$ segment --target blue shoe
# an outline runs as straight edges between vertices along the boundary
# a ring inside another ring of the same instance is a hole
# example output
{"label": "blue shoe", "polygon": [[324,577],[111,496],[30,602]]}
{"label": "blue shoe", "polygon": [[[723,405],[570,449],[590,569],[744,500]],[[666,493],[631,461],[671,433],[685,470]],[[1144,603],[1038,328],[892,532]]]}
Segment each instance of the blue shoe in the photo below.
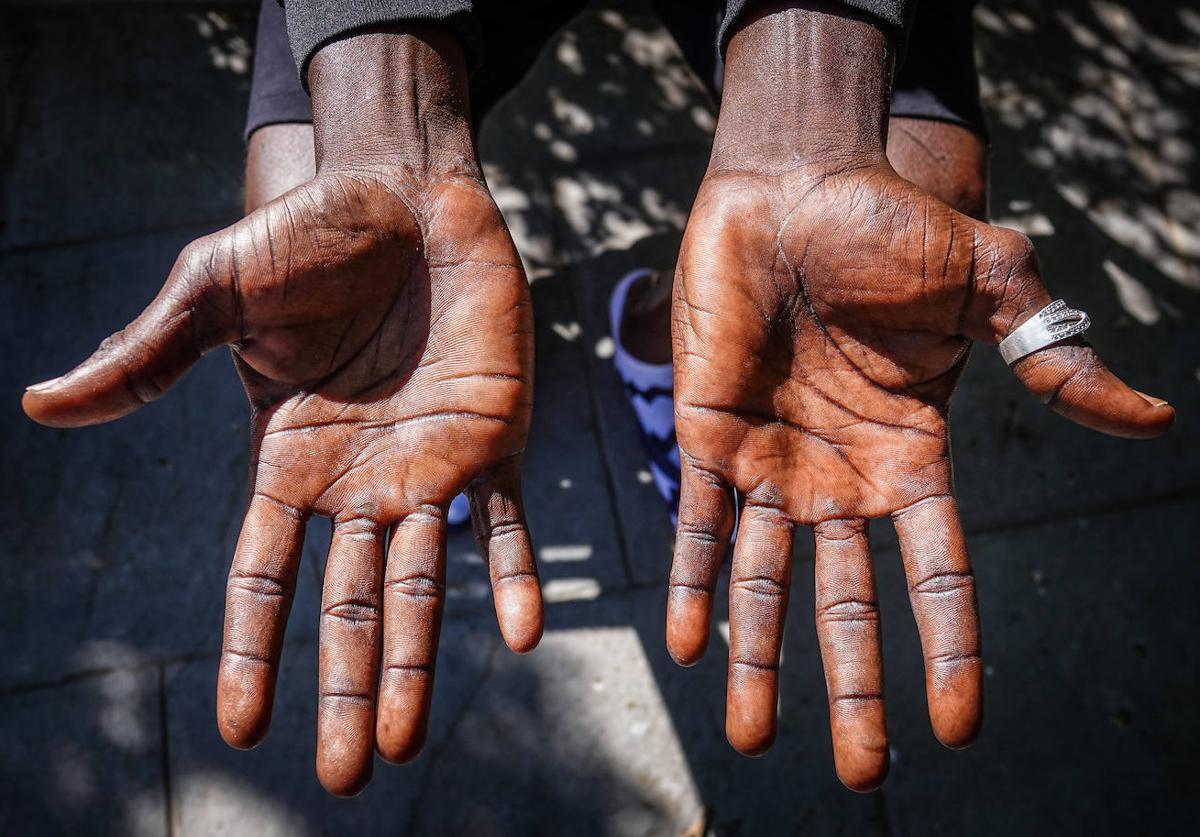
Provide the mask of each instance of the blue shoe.
{"label": "blue shoe", "polygon": [[470,521],[470,506],[469,501],[465,493],[459,493],[452,501],[448,509],[447,518],[448,525],[451,527],[460,527]]}
{"label": "blue shoe", "polygon": [[617,283],[610,299],[610,326],[614,347],[613,364],[636,414],[642,443],[657,490],[667,504],[673,528],[677,525],[681,468],[674,424],[673,399],[673,369],[671,364],[650,364],[636,358],[625,349],[620,340],[620,328],[630,287],[636,282],[652,274],[653,270],[639,269],[628,274]]}

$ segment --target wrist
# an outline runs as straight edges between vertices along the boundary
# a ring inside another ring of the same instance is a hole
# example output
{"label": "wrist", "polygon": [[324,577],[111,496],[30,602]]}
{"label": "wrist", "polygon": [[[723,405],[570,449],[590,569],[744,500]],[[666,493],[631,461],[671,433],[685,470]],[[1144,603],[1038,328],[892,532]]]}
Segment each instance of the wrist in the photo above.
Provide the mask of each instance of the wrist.
{"label": "wrist", "polygon": [[886,159],[885,140],[893,51],[889,38],[876,24],[847,12],[844,6],[818,2],[771,3],[761,6],[741,21],[727,48],[724,90],[709,170],[734,169],[777,172],[809,165],[837,168],[878,163]]}
{"label": "wrist", "polygon": [[466,171],[477,175],[479,168],[470,119],[466,64],[461,46],[451,32],[435,26],[408,25],[359,32],[326,44],[312,57],[308,78],[313,104],[315,152],[318,172],[338,169],[402,165],[424,172]]}

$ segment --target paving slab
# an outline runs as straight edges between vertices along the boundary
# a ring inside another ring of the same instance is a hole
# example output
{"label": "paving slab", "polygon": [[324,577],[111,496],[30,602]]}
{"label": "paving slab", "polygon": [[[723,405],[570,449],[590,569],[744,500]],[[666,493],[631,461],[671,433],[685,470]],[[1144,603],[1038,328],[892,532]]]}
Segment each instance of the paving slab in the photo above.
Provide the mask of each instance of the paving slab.
{"label": "paving slab", "polygon": [[364,830],[425,834],[527,834],[531,833],[624,834],[678,833],[702,817],[679,746],[634,632],[625,623],[627,606],[588,602],[556,606],[585,611],[596,626],[550,632],[536,653],[520,658],[504,649],[490,620],[451,619],[443,630],[429,744],[413,764],[397,768],[377,761],[373,782],[359,797],[344,802],[322,792],[313,773],[315,714],[315,648],[291,645],[285,652],[272,733],[259,749],[241,754],[222,745],[213,727],[213,661],[178,666],[170,675],[167,693],[175,833],[348,834]]}
{"label": "paving slab", "polygon": [[647,267],[670,272],[678,252],[679,232],[670,232],[644,237],[629,248],[605,252],[579,263],[572,272],[583,328],[582,340],[586,349],[602,445],[634,582],[642,585],[662,582],[668,575],[674,534],[666,505],[656,489],[641,440],[633,408],[612,363],[613,341],[609,320],[609,300],[614,284],[631,271]]}
{"label": "paving slab", "polygon": [[[526,511],[546,598],[553,601],[595,598],[607,590],[619,589],[629,584],[611,500],[606,488],[605,466],[596,436],[596,419],[590,395],[585,352],[571,290],[566,276],[558,274],[534,281],[532,288],[535,316],[535,403],[523,471],[523,488]],[[468,527],[452,534],[448,547],[449,614],[491,607],[487,574]]]}
{"label": "paving slab", "polygon": [[1092,834],[1183,833],[1199,786],[1190,765],[1200,729],[1185,695],[1194,694],[1200,682],[1194,615],[1187,605],[1200,591],[1195,545],[1200,532],[1194,499],[1140,511],[1084,517],[969,539],[976,574],[984,641],[986,721],[979,741],[966,752],[949,752],[934,741],[925,715],[920,652],[897,554],[877,555],[884,629],[889,723],[895,762],[885,793],[894,834]]}
{"label": "paving slab", "polygon": [[[663,629],[665,622],[665,592],[656,587],[621,595],[620,607],[599,612],[601,616],[623,618],[637,633],[642,652],[652,669],[665,711],[683,749],[688,772],[703,806],[707,835],[792,834],[802,833],[864,835],[885,833],[886,817],[879,797],[846,792],[832,773],[824,704],[824,684],[818,668],[805,664],[804,652],[791,649],[815,646],[815,640],[802,644],[812,627],[804,618],[803,592],[796,594],[787,631],[785,665],[781,674],[781,716],[776,745],[764,756],[752,760],[737,754],[725,738],[725,692],[728,647],[719,623],[727,623],[727,603],[723,594],[718,597],[716,622],[708,653],[695,667],[684,669],[675,664],[666,653]],[[570,627],[595,618],[589,610],[564,608],[550,613],[550,627]],[[726,590],[727,579],[722,579],[720,590]]]}
{"label": "paving slab", "polygon": [[[982,616],[987,716],[981,739],[968,751],[948,751],[933,739],[926,712],[921,654],[898,552],[884,548],[874,553],[882,611],[892,772],[882,791],[865,797],[844,790],[833,777],[825,688],[813,621],[812,559],[795,562],[781,676],[779,738],[767,756],[751,761],[736,755],[724,742],[724,688],[727,648],[718,629],[704,659],[694,669],[678,669],[662,650],[662,591],[638,591],[636,608],[643,643],[715,833],[877,833],[894,835],[1055,833],[1072,834],[1180,833],[1185,830],[1198,786],[1189,766],[1200,730],[1184,696],[1200,686],[1192,613],[1180,605],[1200,593],[1194,545],[1200,532],[1195,500],[1117,515],[1096,515],[969,538]],[[727,619],[726,578],[721,578],[716,617],[719,626]]]}
{"label": "paving slab", "polygon": [[645,0],[594,3],[548,41],[519,87],[490,111],[481,134],[497,158],[521,162],[533,172],[572,171],[575,167],[706,150],[716,120],[711,98],[682,57],[677,44]]}
{"label": "paving slab", "polygon": [[1200,419],[1200,335],[1192,324],[1200,310],[1200,283],[1193,232],[1200,217],[1194,186],[1200,173],[1192,122],[1200,97],[1194,78],[1195,38],[1188,30],[1189,12],[1174,4],[1049,4],[1021,1],[982,7],[976,18],[983,98],[992,134],[992,214],[998,223],[1023,229],[1033,237],[1051,292],[1088,311],[1094,324],[1088,336],[1112,369],[1140,390],[1167,398],[1177,409],[1177,426],[1166,438],[1144,445],[1109,439],[1069,426],[1028,398],[991,351],[979,347],[954,406],[958,423],[954,436],[959,488],[968,525],[984,528],[1068,509],[1119,505],[1196,488],[1195,437]]}
{"label": "paving slab", "polygon": [[146,836],[167,834],[162,777],[163,754],[160,721],[160,672],[153,667],[113,672],[52,688],[0,695],[0,778],[4,789],[0,797],[0,832],[12,835],[34,834],[43,835],[101,834]]}
{"label": "paving slab", "polygon": [[7,16],[0,38],[0,76],[3,80],[6,146],[0,197],[0,248],[48,246],[56,242],[132,233],[143,230],[233,221],[241,212],[244,125],[256,12],[245,4],[215,12],[199,6],[191,8],[144,5],[135,12],[103,4],[78,4],[69,8],[19,8]]}
{"label": "paving slab", "polygon": [[0,296],[9,315],[0,325],[9,354],[0,371],[0,390],[6,394],[0,412],[4,435],[0,453],[7,473],[21,476],[3,483],[3,543],[8,568],[0,581],[9,606],[0,617],[14,643],[3,664],[3,683],[35,681],[106,665],[104,648],[116,646],[150,658],[178,656],[208,646],[221,627],[221,592],[245,500],[246,406],[228,357],[216,352],[206,358],[167,398],[116,424],[68,432],[36,426],[21,413],[19,398],[25,385],[60,374],[88,355],[104,337],[123,326],[153,296],[182,245],[202,229],[189,232],[134,237],[67,248],[6,254]]}

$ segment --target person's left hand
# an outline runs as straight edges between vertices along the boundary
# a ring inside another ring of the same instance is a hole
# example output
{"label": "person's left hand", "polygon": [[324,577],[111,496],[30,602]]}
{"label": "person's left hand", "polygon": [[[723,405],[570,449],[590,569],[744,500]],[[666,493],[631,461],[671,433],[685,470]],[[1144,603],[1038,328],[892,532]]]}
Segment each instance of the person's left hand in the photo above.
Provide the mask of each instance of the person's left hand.
{"label": "person's left hand", "polygon": [[[675,405],[682,474],[679,526],[668,601],[667,646],[678,663],[696,663],[706,647],[715,587],[735,523],[734,489],[742,501],[730,581],[727,736],[735,748],[750,755],[766,751],[775,736],[779,667],[795,525],[814,527],[817,625],[828,685],[835,760],[840,779],[853,789],[870,789],[882,781],[888,766],[878,608],[866,532],[868,519],[891,515],[896,527],[925,658],[929,708],[935,735],[949,747],[963,747],[975,738],[982,719],[982,669],[974,584],[952,491],[947,409],[973,340],[994,345],[1050,301],[1028,238],[963,216],[898,176],[884,158],[877,134],[860,155],[849,155],[843,133],[831,132],[838,142],[780,153],[762,127],[732,116],[744,93],[743,56],[759,71],[763,55],[786,55],[786,50],[755,43],[752,37],[730,45],[730,74],[713,160],[693,208],[678,262],[674,306]],[[1132,391],[1107,370],[1090,347],[1077,341],[1028,355],[1012,368],[1024,385],[1053,409],[1078,423],[1116,436],[1149,437],[1165,432],[1174,418],[1171,407]],[[843,45],[849,35],[836,29],[808,42]],[[754,102],[771,94],[754,90]]]}

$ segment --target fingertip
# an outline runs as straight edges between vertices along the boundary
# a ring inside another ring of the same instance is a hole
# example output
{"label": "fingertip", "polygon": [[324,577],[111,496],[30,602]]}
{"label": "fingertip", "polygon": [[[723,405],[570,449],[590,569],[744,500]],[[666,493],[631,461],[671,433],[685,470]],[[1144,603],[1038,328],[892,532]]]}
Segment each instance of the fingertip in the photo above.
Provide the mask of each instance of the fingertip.
{"label": "fingertip", "polygon": [[232,748],[243,751],[253,749],[265,739],[267,732],[267,724],[260,724],[240,718],[235,715],[222,715],[219,711],[218,718],[218,730],[224,742]]}
{"label": "fingertip", "polygon": [[667,647],[669,655],[676,664],[685,668],[689,668],[698,664],[705,654],[707,647],[707,636],[698,639],[682,640],[672,635],[668,628]]}
{"label": "fingertip", "polygon": [[966,720],[962,719],[940,723],[934,722],[934,734],[938,741],[947,748],[953,750],[961,750],[970,747],[977,739],[981,730],[981,723],[979,719]]}
{"label": "fingertip", "polygon": [[316,770],[319,782],[328,793],[338,798],[352,798],[362,792],[370,782],[373,774],[373,764],[369,757],[364,764],[353,763],[349,764],[338,760],[330,761],[328,756],[321,753],[319,748],[316,763]]}
{"label": "fingertip", "polygon": [[376,750],[384,761],[394,765],[408,764],[417,758],[423,749],[427,735],[427,726],[423,719],[411,720],[384,719],[382,714],[376,730]]}
{"label": "fingertip", "polygon": [[1128,394],[1124,399],[1115,397],[1099,404],[1075,403],[1062,400],[1052,406],[1056,412],[1082,426],[1114,437],[1132,439],[1151,439],[1165,434],[1173,425],[1175,418],[1175,410],[1164,401],[1160,406],[1146,400],[1132,390],[1127,390]]}
{"label": "fingertip", "polygon": [[869,793],[878,789],[885,781],[889,772],[890,760],[887,752],[877,753],[861,750],[853,756],[847,757],[845,761],[839,758],[836,763],[837,777],[846,788],[857,793]]}
{"label": "fingertip", "polygon": [[1161,408],[1170,406],[1166,400],[1148,394],[1139,390],[1134,389],[1133,391],[1149,403],[1152,407]]}
{"label": "fingertip", "polygon": [[496,584],[494,594],[496,613],[502,637],[509,648],[518,655],[532,652],[540,642],[544,628],[544,614],[540,585],[536,577],[524,575]]}
{"label": "fingertip", "polygon": [[134,411],[144,403],[131,392],[127,382],[113,382],[111,374],[102,374],[86,364],[63,376],[28,387],[22,397],[22,409],[29,418],[44,426],[56,428],[74,428],[100,424],[118,419]]}
{"label": "fingertip", "polygon": [[35,422],[49,427],[63,426],[53,423],[53,413],[49,410],[45,394],[29,387],[22,396],[21,403],[22,409],[26,416]]}
{"label": "fingertip", "polygon": [[943,693],[932,699],[930,707],[930,717],[934,735],[941,744],[949,749],[958,750],[969,747],[978,737],[982,727],[982,702],[980,690],[977,684],[967,682],[952,694]]}
{"label": "fingertip", "polygon": [[726,736],[731,746],[741,754],[750,757],[760,757],[769,750],[776,738],[778,697],[777,673],[750,666],[744,666],[736,662],[731,665],[727,690]]}
{"label": "fingertip", "polygon": [[1090,346],[1068,344],[1048,348],[1017,361],[1012,370],[1028,389],[1056,412],[1078,424],[1109,435],[1126,438],[1153,438],[1166,432],[1174,421],[1174,409],[1165,401],[1134,390],[1109,371]]}
{"label": "fingertip", "polygon": [[385,669],[380,685],[375,730],[375,749],[383,759],[392,764],[406,764],[415,759],[423,748],[427,737],[428,719],[431,706],[433,677],[432,670],[416,667],[398,666]]}
{"label": "fingertip", "polygon": [[96,423],[86,412],[56,396],[53,389],[48,386],[44,389],[28,388],[22,398],[22,409],[30,419],[41,425],[54,428],[67,428],[83,426]]}
{"label": "fingertip", "polygon": [[831,730],[835,767],[839,780],[850,790],[863,793],[877,789],[885,780],[891,764],[887,738],[883,698],[864,700],[852,697],[846,700],[831,701]]}
{"label": "fingertip", "polygon": [[727,720],[726,733],[728,742],[739,754],[751,758],[758,758],[765,754],[772,746],[775,740],[776,732],[773,717],[771,722],[767,728],[757,725],[731,720]]}
{"label": "fingertip", "polygon": [[705,654],[709,640],[710,606],[707,601],[698,601],[693,591],[682,591],[677,588],[672,590],[668,602],[666,632],[666,640],[668,652],[675,663],[684,667],[691,667],[698,663]]}
{"label": "fingertip", "polygon": [[1176,415],[1174,408],[1165,400],[1137,390],[1132,390],[1150,405],[1150,409],[1144,413],[1144,419],[1140,426],[1144,433],[1143,438],[1154,438],[1167,432],[1173,425]]}
{"label": "fingertip", "polygon": [[227,686],[223,682],[219,689],[217,704],[217,724],[219,733],[226,744],[235,749],[246,750],[254,748],[264,740],[269,729],[271,717],[271,706],[269,701],[265,706],[258,695],[248,693],[245,689]]}
{"label": "fingertip", "polygon": [[218,673],[216,710],[218,729],[223,740],[233,748],[243,750],[254,748],[266,737],[271,721],[274,692],[274,681],[271,667],[264,662],[245,657],[226,655],[222,659]]}
{"label": "fingertip", "polygon": [[667,632],[667,646],[668,652],[674,662],[681,667],[690,668],[700,662],[706,652],[709,638],[706,630],[699,633],[693,631],[681,630],[672,623],[668,623]]}

